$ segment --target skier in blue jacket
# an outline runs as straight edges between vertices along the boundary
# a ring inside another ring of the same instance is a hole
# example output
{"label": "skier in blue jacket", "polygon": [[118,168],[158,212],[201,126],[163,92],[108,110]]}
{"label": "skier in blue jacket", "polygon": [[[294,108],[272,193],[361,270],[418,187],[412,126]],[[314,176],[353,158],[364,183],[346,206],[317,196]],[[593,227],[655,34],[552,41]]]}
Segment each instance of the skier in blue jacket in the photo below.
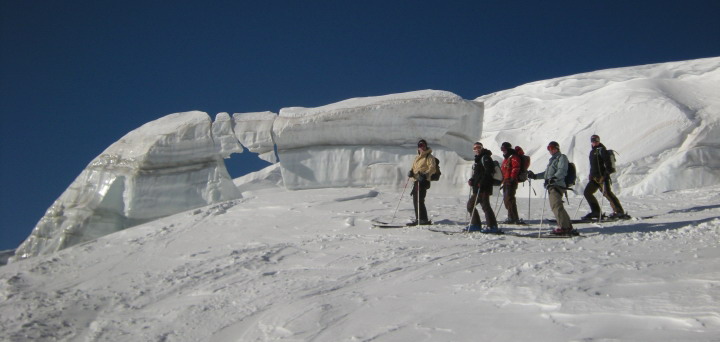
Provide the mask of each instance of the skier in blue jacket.
{"label": "skier in blue jacket", "polygon": [[548,144],[547,148],[551,156],[545,171],[535,175],[532,171],[528,171],[528,177],[532,179],[545,179],[545,186],[549,199],[550,207],[554,214],[557,221],[558,227],[552,231],[553,234],[562,235],[578,235],[577,231],[573,228],[571,220],[563,205],[563,197],[566,193],[567,187],[565,183],[565,177],[567,174],[569,162],[567,156],[561,153],[558,142],[552,141]]}

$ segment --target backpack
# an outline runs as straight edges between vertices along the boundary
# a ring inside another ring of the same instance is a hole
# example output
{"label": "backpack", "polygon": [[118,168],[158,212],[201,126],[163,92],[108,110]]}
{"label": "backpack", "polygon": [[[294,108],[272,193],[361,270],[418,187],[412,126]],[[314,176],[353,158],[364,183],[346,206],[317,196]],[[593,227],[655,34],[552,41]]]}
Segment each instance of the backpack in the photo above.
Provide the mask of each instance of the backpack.
{"label": "backpack", "polygon": [[568,188],[571,186],[575,185],[577,179],[576,168],[574,163],[570,162],[568,164],[568,168],[567,173],[564,180],[565,183]]}
{"label": "backpack", "polygon": [[520,159],[520,171],[518,175],[518,180],[519,182],[523,182],[527,180],[528,178],[528,171],[530,164],[530,156],[525,155],[523,149],[519,146],[515,146],[515,150],[517,155]]}
{"label": "backpack", "polygon": [[440,162],[439,159],[433,156],[435,160],[436,171],[430,178],[431,181],[438,181],[440,176],[441,176],[440,166]]}
{"label": "backpack", "polygon": [[616,159],[615,154],[617,153],[613,150],[607,150],[609,157],[609,163],[608,167],[606,171],[610,174],[616,172]]}
{"label": "backpack", "polygon": [[501,167],[498,161],[497,160],[493,160],[493,166],[494,164],[492,176],[493,176],[493,182],[492,182],[494,186],[500,186],[502,183],[503,177]]}

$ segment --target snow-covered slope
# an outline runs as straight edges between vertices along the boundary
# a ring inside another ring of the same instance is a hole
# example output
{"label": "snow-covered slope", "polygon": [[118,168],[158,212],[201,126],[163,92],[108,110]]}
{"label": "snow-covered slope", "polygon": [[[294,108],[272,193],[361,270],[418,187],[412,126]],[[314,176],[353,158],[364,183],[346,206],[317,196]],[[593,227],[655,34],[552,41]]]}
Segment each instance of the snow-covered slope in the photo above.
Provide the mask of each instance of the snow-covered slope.
{"label": "snow-covered slope", "polygon": [[[652,215],[657,217],[613,224],[575,226],[584,234],[598,234],[585,238],[547,240],[493,235],[445,235],[422,228],[370,229],[371,218],[391,219],[401,193],[358,189],[322,189],[291,191],[271,186],[245,191],[243,198],[180,213],[54,253],[16,262],[0,268],[0,341],[525,341],[631,340],[636,341],[713,341],[720,332],[720,188],[672,192],[650,197],[620,197],[628,211],[638,217]],[[427,204],[436,229],[457,230],[454,222],[466,222],[464,196],[440,196],[430,192]],[[542,210],[542,199],[532,199],[529,228],[505,227],[519,232],[537,232]],[[404,222],[413,212],[408,196],[401,201],[397,221]],[[527,220],[528,201],[520,201],[520,211]],[[569,211],[574,212],[579,201],[572,200]]]}
{"label": "snow-covered slope", "polygon": [[670,190],[689,189],[720,184],[720,88],[720,57],[696,60],[605,70],[535,82],[512,89],[476,98],[486,104],[483,138],[496,152],[503,141],[523,146],[535,162],[533,169],[542,170],[548,157],[545,147],[550,140],[558,141],[563,151],[577,166],[579,175],[587,176],[589,167],[590,135],[598,134],[606,147],[618,152],[619,173],[613,176],[623,193],[640,195],[659,193]]}

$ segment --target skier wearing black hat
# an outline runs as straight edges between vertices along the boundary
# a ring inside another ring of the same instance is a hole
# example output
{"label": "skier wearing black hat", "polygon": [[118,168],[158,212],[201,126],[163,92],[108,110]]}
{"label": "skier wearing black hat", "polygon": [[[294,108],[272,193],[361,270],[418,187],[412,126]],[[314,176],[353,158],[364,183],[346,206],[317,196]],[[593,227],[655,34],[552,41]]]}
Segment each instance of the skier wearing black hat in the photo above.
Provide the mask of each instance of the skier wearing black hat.
{"label": "skier wearing black hat", "polygon": [[427,212],[425,204],[425,199],[427,191],[430,187],[430,180],[433,174],[437,173],[437,167],[435,159],[432,155],[432,151],[425,140],[422,139],[417,142],[417,155],[407,176],[415,179],[412,191],[413,203],[416,217],[414,222],[409,223],[408,225],[426,225],[431,224],[428,218]]}
{"label": "skier wearing black hat", "polygon": [[[493,189],[493,182],[494,162],[491,157],[492,152],[484,148],[481,142],[475,142],[473,146],[474,155],[475,153],[472,177],[468,180],[468,184],[472,189],[472,194],[467,203],[467,210],[471,217],[470,223],[464,231],[496,234],[502,233],[498,227],[495,215],[490,204],[490,199]],[[477,207],[478,203],[483,210],[487,227],[483,230]]]}
{"label": "skier wearing black hat", "polygon": [[582,220],[595,220],[600,218],[602,214],[602,210],[597,200],[594,195],[597,190],[601,191],[605,198],[607,198],[613,210],[613,214],[609,217],[612,219],[629,219],[630,217],[625,213],[619,200],[612,191],[611,186],[612,182],[610,176],[613,171],[610,159],[610,153],[600,141],[599,135],[591,135],[591,149],[589,157],[590,163],[590,169],[589,182],[584,190],[584,196],[590,207],[591,212],[584,216]]}
{"label": "skier wearing black hat", "polygon": [[565,177],[567,174],[569,162],[567,157],[560,152],[559,143],[552,141],[548,144],[547,148],[551,156],[545,171],[536,175],[532,171],[528,171],[528,177],[532,179],[545,179],[545,186],[549,199],[550,206],[557,221],[558,227],[552,231],[552,234],[561,235],[578,235],[578,233],[573,227],[570,218],[563,205],[563,197],[566,191]]}

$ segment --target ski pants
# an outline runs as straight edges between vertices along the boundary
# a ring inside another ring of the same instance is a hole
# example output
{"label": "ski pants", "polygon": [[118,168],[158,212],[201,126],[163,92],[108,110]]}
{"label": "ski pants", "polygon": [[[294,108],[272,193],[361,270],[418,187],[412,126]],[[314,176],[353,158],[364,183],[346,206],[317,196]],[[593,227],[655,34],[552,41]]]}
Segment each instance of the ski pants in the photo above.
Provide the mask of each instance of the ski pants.
{"label": "ski pants", "polygon": [[497,227],[497,223],[496,218],[491,206],[490,201],[491,194],[486,192],[474,192],[467,202],[467,211],[472,214],[470,224],[480,226],[481,222],[476,205],[479,203],[485,215],[486,223],[488,227]]}
{"label": "ski pants", "polygon": [[585,188],[584,191],[584,196],[590,207],[592,213],[600,215],[602,214],[602,210],[597,200],[594,195],[599,189],[610,204],[615,214],[624,214],[624,211],[618,199],[612,191],[610,178],[603,179],[598,179],[592,178]]}
{"label": "ski pants", "polygon": [[518,221],[519,219],[518,211],[517,206],[516,193],[518,186],[518,182],[508,182],[503,187],[503,199],[505,207],[508,213],[508,219],[511,221]]}
{"label": "ski pants", "polygon": [[556,186],[552,186],[547,189],[551,209],[556,219],[559,228],[568,230],[572,230],[573,228],[571,220],[563,205],[563,197],[566,191],[566,190]]}
{"label": "ski pants", "polygon": [[[428,217],[426,208],[425,203],[425,198],[427,193],[427,189],[426,185],[422,182],[415,181],[412,190],[413,203],[416,219],[418,221],[427,221]],[[419,217],[417,216],[419,212]]]}

